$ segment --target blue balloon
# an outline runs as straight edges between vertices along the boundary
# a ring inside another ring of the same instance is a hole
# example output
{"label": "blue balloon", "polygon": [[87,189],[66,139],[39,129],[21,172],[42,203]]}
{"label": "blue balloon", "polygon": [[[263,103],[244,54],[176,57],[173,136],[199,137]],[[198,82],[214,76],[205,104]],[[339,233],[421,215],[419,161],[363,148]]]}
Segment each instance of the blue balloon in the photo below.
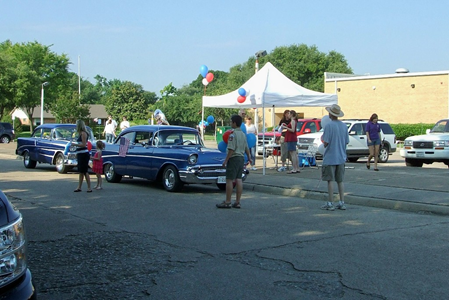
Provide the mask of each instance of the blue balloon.
{"label": "blue balloon", "polygon": [[239,87],[238,92],[240,96],[246,96],[246,90],[244,88],[240,88]]}
{"label": "blue balloon", "polygon": [[241,128],[241,129],[246,135],[247,132],[246,127],[244,123],[242,123]]}
{"label": "blue balloon", "polygon": [[250,148],[255,147],[256,143],[256,138],[255,134],[249,133],[251,134],[247,134],[247,140],[248,148]]}
{"label": "blue balloon", "polygon": [[218,148],[221,152],[225,153],[227,149],[227,144],[223,141],[222,141],[218,143]]}
{"label": "blue balloon", "polygon": [[209,122],[209,124],[213,124],[215,120],[213,116],[211,115],[210,114],[207,118],[207,122]]}
{"label": "blue balloon", "polygon": [[204,79],[208,73],[208,67],[205,65],[201,65],[200,69],[200,73],[203,77]]}

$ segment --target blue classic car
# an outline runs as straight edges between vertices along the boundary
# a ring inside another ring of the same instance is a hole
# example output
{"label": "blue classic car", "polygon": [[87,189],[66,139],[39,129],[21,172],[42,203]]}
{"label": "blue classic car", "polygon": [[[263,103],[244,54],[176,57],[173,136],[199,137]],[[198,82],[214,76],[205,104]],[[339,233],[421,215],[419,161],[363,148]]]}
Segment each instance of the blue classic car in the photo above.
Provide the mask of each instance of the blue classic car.
{"label": "blue classic car", "polygon": [[[54,165],[59,173],[65,173],[77,165],[76,155],[68,153],[68,148],[71,141],[76,139],[77,137],[75,124],[44,124],[35,128],[30,138],[17,138],[17,145],[16,154],[22,156],[25,168],[35,168],[37,163],[44,163]],[[92,143],[93,147],[92,151],[95,153],[95,139],[92,131],[88,126],[87,128],[90,142]]]}
{"label": "blue classic car", "polygon": [[[206,148],[196,129],[179,126],[171,126],[143,125],[141,126],[133,126],[122,131],[113,144],[107,144],[102,156],[105,176],[108,182],[119,182],[123,176],[138,177],[154,181],[160,181],[166,190],[172,192],[180,191],[184,184],[216,184],[221,190],[226,188],[225,169],[222,165],[226,155],[217,149]],[[245,169],[241,176],[244,181],[248,173]]]}

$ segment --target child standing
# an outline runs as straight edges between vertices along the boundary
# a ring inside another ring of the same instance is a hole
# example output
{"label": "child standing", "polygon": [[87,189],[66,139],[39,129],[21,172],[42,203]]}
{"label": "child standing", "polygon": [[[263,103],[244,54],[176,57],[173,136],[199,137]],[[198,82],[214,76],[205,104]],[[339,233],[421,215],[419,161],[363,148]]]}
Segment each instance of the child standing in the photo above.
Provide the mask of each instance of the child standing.
{"label": "child standing", "polygon": [[93,162],[93,166],[92,168],[93,172],[95,172],[97,179],[97,185],[93,188],[97,190],[102,190],[102,182],[103,166],[102,151],[105,147],[105,143],[101,141],[97,141],[96,144],[96,148],[97,150],[95,154],[92,158]]}

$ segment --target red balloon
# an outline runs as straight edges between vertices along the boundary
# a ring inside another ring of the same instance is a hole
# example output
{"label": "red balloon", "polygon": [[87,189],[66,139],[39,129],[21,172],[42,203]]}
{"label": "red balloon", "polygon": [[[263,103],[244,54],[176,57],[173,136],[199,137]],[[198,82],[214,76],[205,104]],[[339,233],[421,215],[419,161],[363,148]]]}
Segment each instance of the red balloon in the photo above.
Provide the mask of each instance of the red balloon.
{"label": "red balloon", "polygon": [[209,72],[206,76],[207,83],[208,81],[210,83],[214,78],[214,74]]}
{"label": "red balloon", "polygon": [[246,96],[239,96],[237,99],[238,102],[241,103],[245,102],[246,98]]}
{"label": "red balloon", "polygon": [[87,141],[87,147],[88,151],[91,151],[92,149],[92,143],[89,141]]}
{"label": "red balloon", "polygon": [[231,130],[229,130],[225,132],[222,137],[224,142],[227,144],[228,143],[228,139],[230,135],[233,131]]}

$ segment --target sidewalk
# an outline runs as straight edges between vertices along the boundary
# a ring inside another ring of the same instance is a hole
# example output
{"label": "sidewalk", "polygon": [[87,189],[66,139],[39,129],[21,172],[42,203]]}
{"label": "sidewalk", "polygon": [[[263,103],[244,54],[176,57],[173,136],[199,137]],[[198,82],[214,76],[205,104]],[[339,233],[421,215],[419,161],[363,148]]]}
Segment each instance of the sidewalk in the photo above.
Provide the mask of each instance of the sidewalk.
{"label": "sidewalk", "polygon": [[[345,181],[345,203],[350,204],[413,212],[449,215],[449,172],[447,167],[442,164],[427,165],[422,168],[406,167],[404,161],[398,153],[394,153],[387,164],[379,164],[379,173],[365,168],[366,159],[361,159],[356,163],[350,163],[346,164]],[[263,175],[263,159],[259,156],[256,160],[257,171],[251,171],[247,179],[244,183],[244,191],[249,191],[319,200],[323,202],[316,204],[320,206],[327,200],[327,182],[321,181],[321,167],[306,167],[298,174],[289,174],[285,172],[278,172],[274,165],[273,157],[266,158],[266,164],[265,175]],[[336,183],[334,183],[334,200],[338,201],[338,191]],[[217,148],[213,143],[207,142],[208,147]],[[318,166],[322,163],[319,159]],[[348,205],[348,210],[352,209]]]}

